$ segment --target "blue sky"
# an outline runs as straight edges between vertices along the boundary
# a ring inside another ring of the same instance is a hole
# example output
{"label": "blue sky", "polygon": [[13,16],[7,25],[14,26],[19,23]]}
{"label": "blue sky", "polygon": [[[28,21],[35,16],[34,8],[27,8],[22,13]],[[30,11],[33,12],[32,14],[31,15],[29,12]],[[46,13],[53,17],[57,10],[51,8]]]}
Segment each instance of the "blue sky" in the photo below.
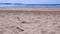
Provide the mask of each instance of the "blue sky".
{"label": "blue sky", "polygon": [[60,0],[0,0],[0,3],[19,3],[30,4],[60,4]]}

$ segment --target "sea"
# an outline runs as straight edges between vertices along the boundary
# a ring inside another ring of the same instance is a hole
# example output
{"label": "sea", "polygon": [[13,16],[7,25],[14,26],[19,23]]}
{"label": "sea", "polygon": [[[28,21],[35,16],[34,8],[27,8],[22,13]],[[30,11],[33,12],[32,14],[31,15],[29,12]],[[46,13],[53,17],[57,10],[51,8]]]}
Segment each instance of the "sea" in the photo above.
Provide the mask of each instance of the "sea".
{"label": "sea", "polygon": [[11,7],[20,8],[24,8],[25,7],[29,8],[34,7],[39,7],[37,8],[42,7],[56,7],[60,8],[60,4],[28,4],[16,3],[0,3],[0,7],[6,7],[13,8]]}

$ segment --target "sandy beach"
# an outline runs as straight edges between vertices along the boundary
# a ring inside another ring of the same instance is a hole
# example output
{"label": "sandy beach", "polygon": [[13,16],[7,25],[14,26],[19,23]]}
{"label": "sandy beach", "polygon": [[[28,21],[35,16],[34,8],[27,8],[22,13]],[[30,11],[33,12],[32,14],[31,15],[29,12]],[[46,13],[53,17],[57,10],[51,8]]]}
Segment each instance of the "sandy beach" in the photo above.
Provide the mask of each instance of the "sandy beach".
{"label": "sandy beach", "polygon": [[14,11],[60,11],[60,8],[55,7],[53,8],[46,8],[42,7],[44,8],[0,8],[0,10],[5,11],[13,10]]}
{"label": "sandy beach", "polygon": [[0,34],[60,34],[60,8],[0,8]]}

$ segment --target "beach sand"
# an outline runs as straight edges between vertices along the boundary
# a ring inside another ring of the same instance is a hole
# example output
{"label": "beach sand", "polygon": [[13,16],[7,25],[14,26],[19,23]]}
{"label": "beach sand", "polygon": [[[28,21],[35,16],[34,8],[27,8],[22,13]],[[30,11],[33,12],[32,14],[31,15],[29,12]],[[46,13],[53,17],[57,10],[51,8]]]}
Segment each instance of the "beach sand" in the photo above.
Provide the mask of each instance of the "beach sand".
{"label": "beach sand", "polygon": [[11,10],[20,11],[60,11],[60,7],[56,8],[58,7],[50,8],[52,7],[48,8],[40,7],[42,8],[0,8],[0,10],[6,11],[7,9],[7,11]]}
{"label": "beach sand", "polygon": [[60,34],[60,8],[45,8],[47,9],[43,8],[44,9],[41,8],[37,8],[39,9],[35,8],[34,9],[32,8],[0,8],[0,34]]}

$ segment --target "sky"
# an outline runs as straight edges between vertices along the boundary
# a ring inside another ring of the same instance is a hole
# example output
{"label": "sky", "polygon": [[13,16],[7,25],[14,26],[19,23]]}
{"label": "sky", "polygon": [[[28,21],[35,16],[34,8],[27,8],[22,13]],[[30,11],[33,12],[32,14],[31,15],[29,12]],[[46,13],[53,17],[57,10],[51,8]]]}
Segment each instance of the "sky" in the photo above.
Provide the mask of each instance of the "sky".
{"label": "sky", "polygon": [[0,0],[0,3],[18,3],[29,4],[60,4],[60,0]]}

